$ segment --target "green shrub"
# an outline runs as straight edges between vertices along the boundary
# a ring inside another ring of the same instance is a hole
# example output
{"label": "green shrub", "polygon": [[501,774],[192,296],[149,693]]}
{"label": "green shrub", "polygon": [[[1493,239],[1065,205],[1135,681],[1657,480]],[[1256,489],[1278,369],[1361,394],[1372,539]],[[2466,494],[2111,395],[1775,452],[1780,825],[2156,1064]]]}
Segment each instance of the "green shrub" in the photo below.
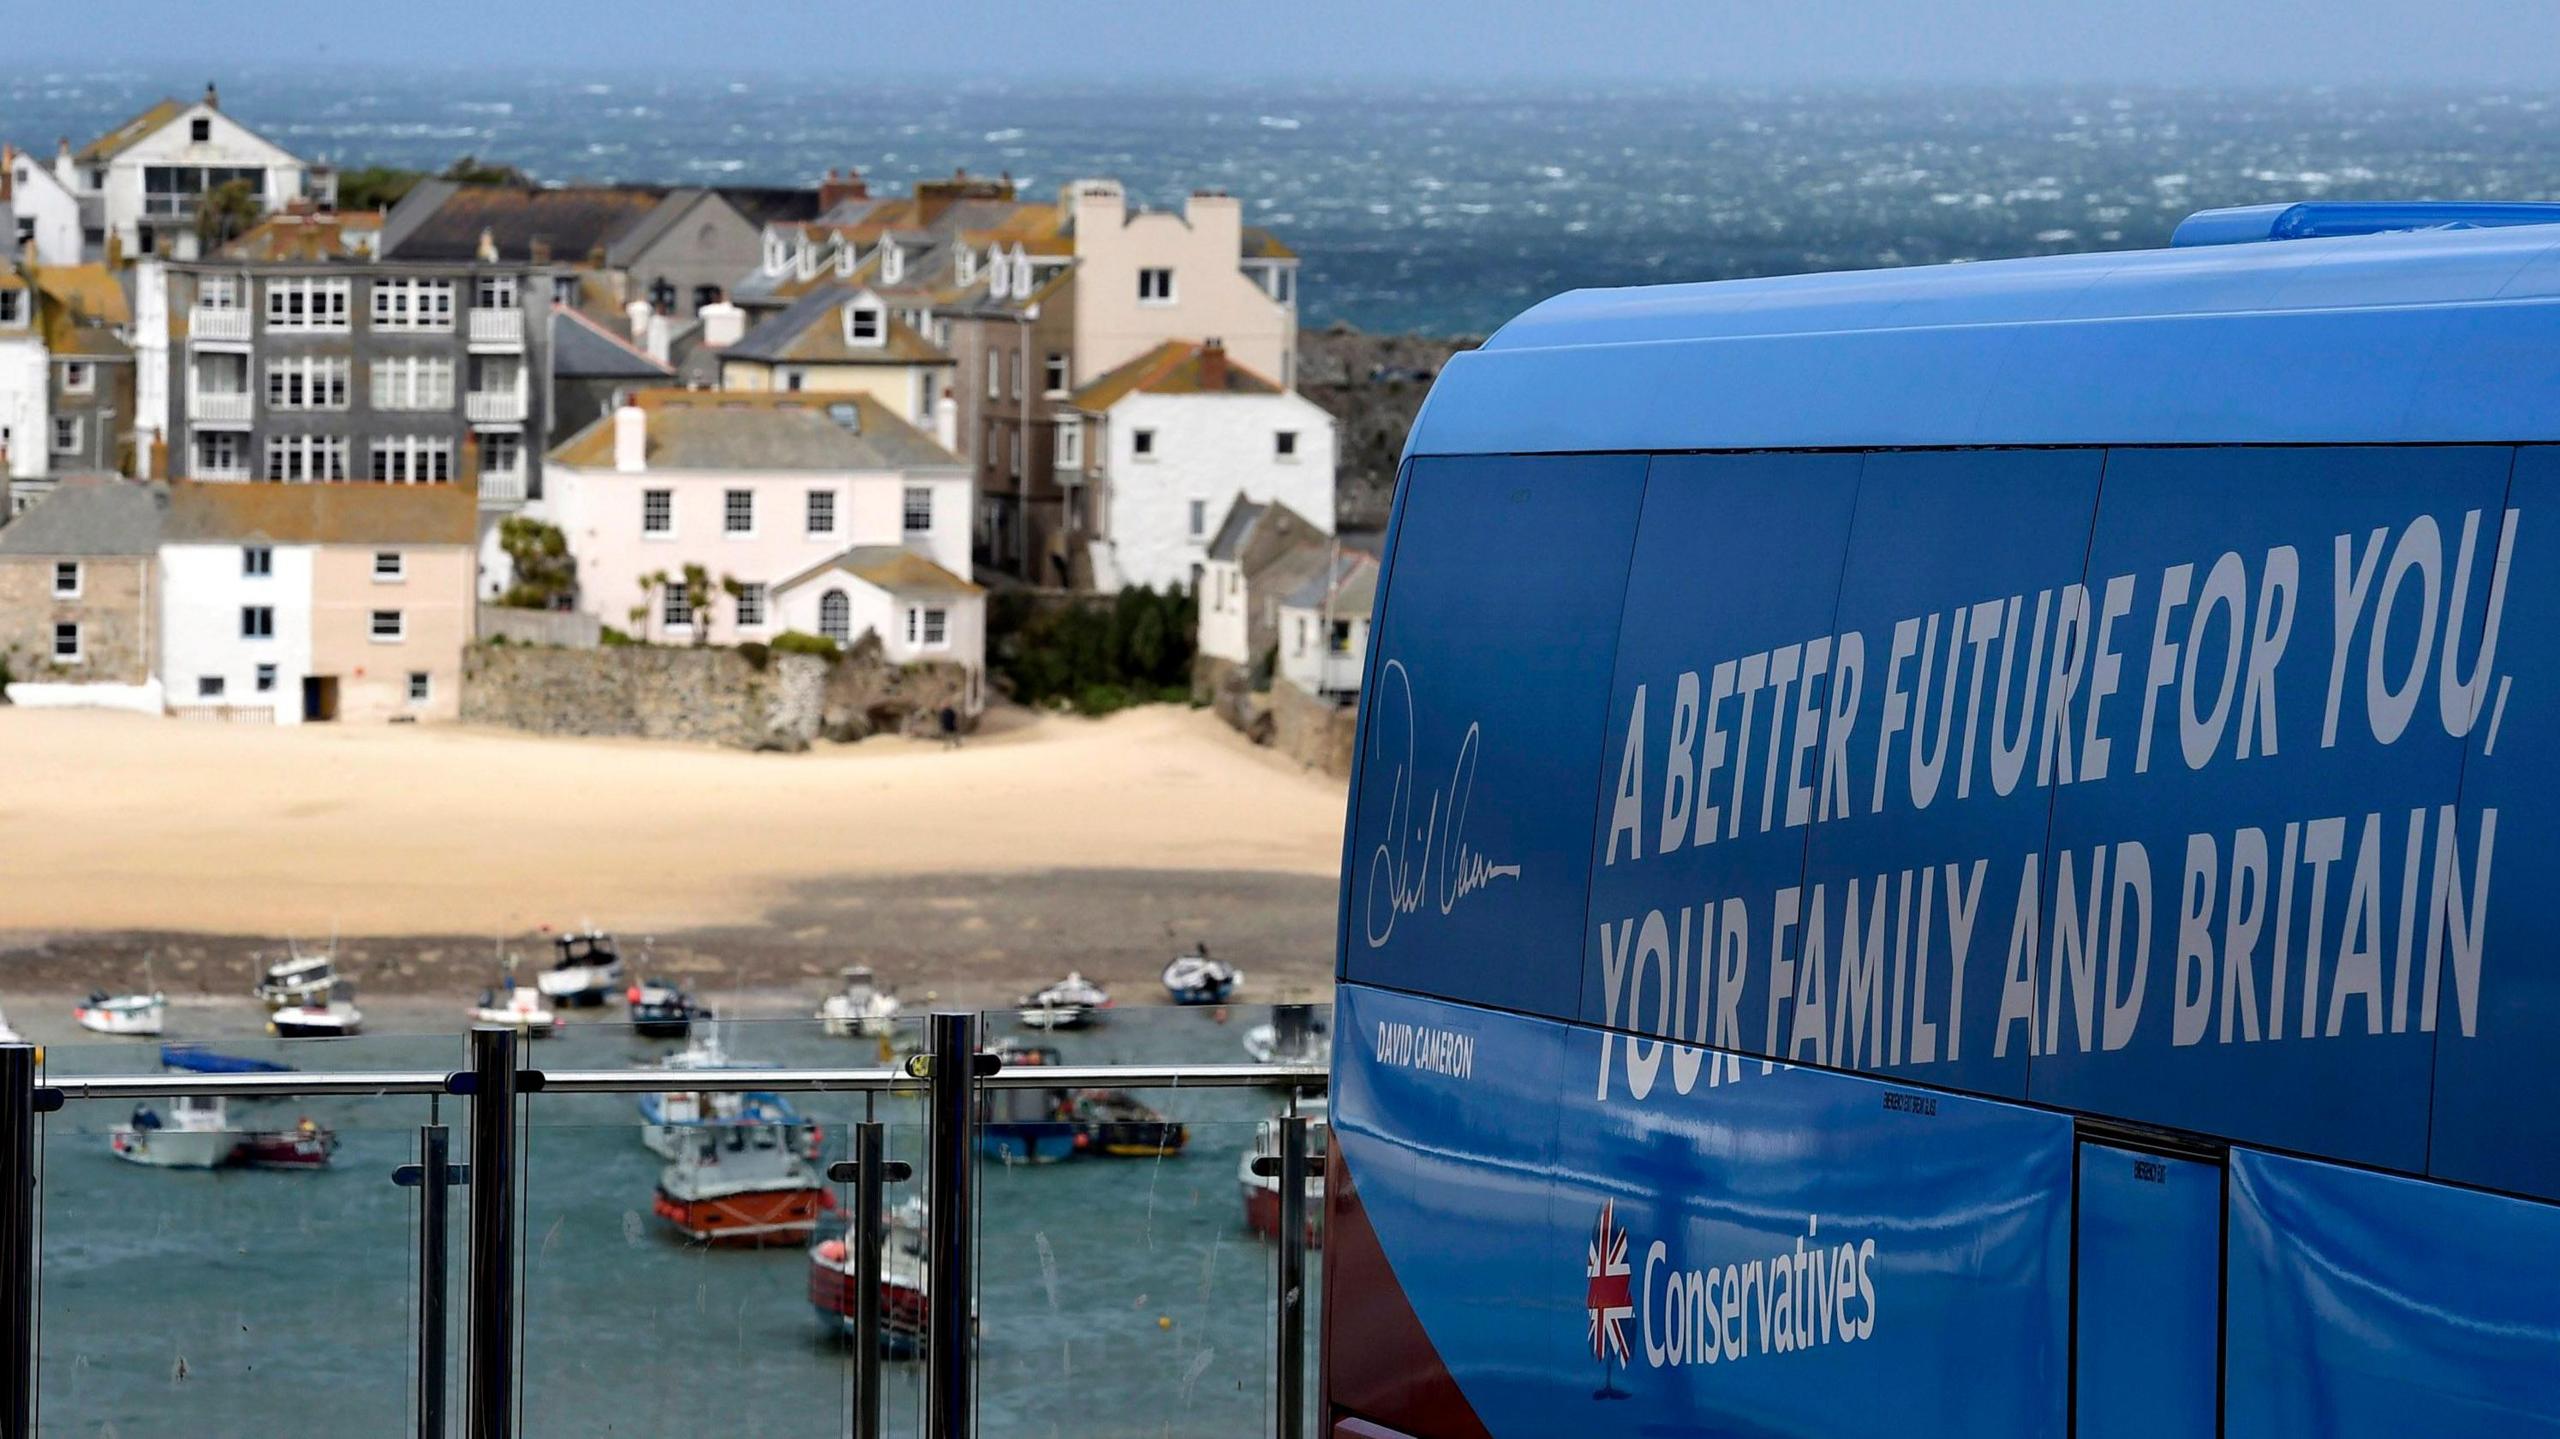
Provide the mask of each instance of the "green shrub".
{"label": "green shrub", "polygon": [[755,671],[762,672],[768,668],[770,657],[770,647],[764,643],[749,641],[736,646],[737,653],[748,662]]}
{"label": "green shrub", "polygon": [[549,610],[567,608],[576,592],[576,563],[568,549],[564,534],[553,525],[521,516],[510,516],[500,524],[500,545],[510,559],[515,581],[498,599],[504,607]]}
{"label": "green shrub", "polygon": [[1074,697],[1073,708],[1078,712],[1089,717],[1100,717],[1131,706],[1138,698],[1125,688],[1115,684],[1101,683],[1084,686]]}
{"label": "green shrub", "polygon": [[599,631],[599,643],[603,648],[639,647],[642,642],[635,639],[628,633],[610,625],[603,625]]}
{"label": "green shrub", "polygon": [[1161,593],[1145,586],[1110,596],[1044,606],[1036,596],[1020,592],[994,594],[989,601],[990,667],[1016,701],[1036,706],[1063,703],[1085,713],[1106,713],[1133,703],[1154,702],[1179,689],[1187,702],[1196,623],[1194,599],[1178,586]]}
{"label": "green shrub", "polygon": [[773,638],[770,648],[773,653],[814,655],[832,659],[837,657],[841,651],[835,641],[822,636],[794,630],[787,630]]}

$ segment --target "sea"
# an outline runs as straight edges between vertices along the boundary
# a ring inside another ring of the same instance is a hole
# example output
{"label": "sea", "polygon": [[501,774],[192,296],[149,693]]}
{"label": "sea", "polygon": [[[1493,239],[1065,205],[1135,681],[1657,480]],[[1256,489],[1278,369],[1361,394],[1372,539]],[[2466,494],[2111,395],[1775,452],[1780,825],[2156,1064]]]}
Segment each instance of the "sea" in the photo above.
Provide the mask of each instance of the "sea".
{"label": "sea", "polygon": [[[225,109],[295,151],[339,164],[441,168],[464,154],[515,166],[544,181],[807,184],[833,166],[893,189],[965,168],[1043,191],[1084,176],[1119,176],[1139,202],[1174,207],[1194,188],[1225,188],[1302,256],[1302,316],[1382,332],[1477,334],[1561,290],[2160,245],[2182,216],[2204,207],[2323,198],[2533,199],[2551,195],[2560,169],[2560,110],[2543,91],[2031,87],[1995,89],[1760,89],[1719,86],[1433,88],[1308,83],[1188,87],[725,74],[714,64],[659,75],[586,70],[388,70],[328,64],[218,74]],[[81,144],[164,95],[195,96],[209,77],[191,70],[49,71],[21,66],[0,77],[0,138],[49,156],[59,135]]]}
{"label": "sea", "polygon": [[[339,1137],[326,1171],[187,1171],[137,1166],[111,1154],[110,1131],[132,1119],[133,1101],[76,1100],[45,1120],[40,1145],[39,1434],[87,1439],[245,1439],[275,1433],[383,1436],[419,1432],[419,1192],[392,1179],[419,1156],[422,1125],[450,1125],[454,1159],[466,1159],[468,1117],[460,1101],[376,1096],[230,1101],[232,1128],[288,1129],[307,1117]],[[1264,1123],[1288,1102],[1270,1090],[1190,1090],[1145,1095],[1188,1132],[1179,1155],[1022,1165],[987,1159],[979,1166],[978,1411],[983,1432],[1051,1439],[1219,1439],[1273,1431],[1277,1277],[1273,1247],[1246,1228],[1239,1167]],[[685,1242],[651,1212],[661,1160],[643,1146],[632,1096],[548,1094],[526,1102],[520,1162],[522,1432],[550,1439],[699,1439],[699,1435],[846,1435],[857,1396],[853,1348],[810,1305],[804,1249],[710,1250]],[[448,1071],[464,1063],[460,1035],[370,1034],[343,1041],[254,1038],[255,1014],[178,1000],[168,1016],[172,1036],[312,1070]],[[1139,1006],[1095,1032],[1043,1037],[1069,1062],[1245,1062],[1242,1033],[1269,1013]],[[915,1102],[839,1094],[792,1097],[822,1129],[826,1160],[844,1157],[854,1121],[884,1122],[889,1153],[918,1176],[887,1191],[893,1204],[922,1191],[926,1134]],[[722,1043],[736,1061],[816,1067],[879,1064],[877,1041],[825,1037],[813,1022],[723,1023]],[[528,1064],[552,1070],[653,1066],[680,1046],[634,1037],[615,1012],[588,1011],[529,1051]],[[153,1042],[88,1038],[47,1047],[46,1075],[158,1072]],[[450,1196],[446,1418],[460,1432],[465,1188]],[[883,1434],[922,1433],[923,1365],[895,1358],[882,1363]]]}

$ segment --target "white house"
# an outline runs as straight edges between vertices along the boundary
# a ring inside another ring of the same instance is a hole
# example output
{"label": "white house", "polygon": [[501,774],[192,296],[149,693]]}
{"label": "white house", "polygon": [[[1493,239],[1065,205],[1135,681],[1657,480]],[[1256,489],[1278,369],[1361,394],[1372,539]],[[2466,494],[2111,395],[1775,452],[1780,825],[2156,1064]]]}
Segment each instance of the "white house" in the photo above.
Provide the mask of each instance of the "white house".
{"label": "white house", "polygon": [[315,551],[308,545],[277,544],[265,537],[225,538],[172,539],[161,546],[162,597],[159,675],[168,704],[175,713],[266,710],[281,724],[300,720],[299,686],[312,669],[312,594]]}
{"label": "white house", "polygon": [[75,265],[84,259],[84,239],[79,200],[55,171],[33,156],[12,146],[0,146],[0,206],[10,214],[10,258],[24,258],[31,243],[40,262],[51,265]]}
{"label": "white house", "polygon": [[[0,471],[0,481],[42,480],[48,473],[48,454],[51,442],[49,357],[36,321],[41,297],[31,278],[16,266],[0,263],[0,450],[6,454],[5,471]],[[23,508],[24,493],[12,495],[12,508]]]}
{"label": "white house", "polygon": [[83,202],[100,247],[111,237],[127,258],[152,253],[192,259],[196,252],[194,217],[202,196],[233,180],[246,182],[263,210],[274,210],[305,196],[310,171],[305,162],[221,112],[217,89],[209,83],[201,99],[188,104],[167,98],[74,152],[65,147],[55,161],[56,178]]}
{"label": "white house", "polygon": [[1328,697],[1354,697],[1360,690],[1378,567],[1375,558],[1358,551],[1337,551],[1326,568],[1278,600],[1278,670],[1281,677],[1307,694]]}
{"label": "white house", "polygon": [[1083,386],[1070,401],[1078,416],[1062,427],[1060,482],[1093,485],[1091,559],[1097,589],[1114,590],[1138,585],[1195,587],[1201,583],[1213,530],[1234,499],[1285,505],[1330,532],[1335,508],[1335,422],[1314,402],[1230,360],[1220,341],[1167,343]]}

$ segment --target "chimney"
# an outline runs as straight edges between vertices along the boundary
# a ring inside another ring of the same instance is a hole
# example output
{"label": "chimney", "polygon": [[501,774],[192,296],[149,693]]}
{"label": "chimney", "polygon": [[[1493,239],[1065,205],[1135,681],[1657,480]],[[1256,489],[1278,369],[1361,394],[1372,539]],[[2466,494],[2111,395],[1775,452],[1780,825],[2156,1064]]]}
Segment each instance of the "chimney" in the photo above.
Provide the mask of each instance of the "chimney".
{"label": "chimney", "polygon": [[215,83],[209,80],[205,87],[202,103],[208,108],[219,110],[219,94]]}
{"label": "chimney", "polygon": [[823,215],[845,201],[869,198],[868,186],[857,167],[843,172],[830,168],[818,189],[818,212]]}
{"label": "chimney", "polygon": [[647,415],[644,409],[626,404],[613,413],[615,471],[622,473],[643,473],[646,468]]}
{"label": "chimney", "polygon": [[661,365],[671,365],[672,339],[672,327],[668,317],[662,314],[651,316],[647,326],[644,347],[648,354]]}
{"label": "chimney", "polygon": [[169,449],[166,435],[155,429],[150,432],[151,438],[149,443],[146,476],[153,480],[164,480],[169,478]]}
{"label": "chimney", "polygon": [[959,454],[957,402],[951,385],[944,383],[933,416],[934,435],[941,447],[955,455]]}
{"label": "chimney", "polygon": [[57,180],[66,188],[78,193],[80,188],[77,183],[77,169],[67,136],[58,137],[54,169]]}
{"label": "chimney", "polygon": [[1240,255],[1242,250],[1242,212],[1240,202],[1225,191],[1204,189],[1192,192],[1185,205],[1185,221],[1204,246],[1219,254]]}
{"label": "chimney", "polygon": [[498,249],[492,229],[484,226],[479,235],[475,252],[478,262],[484,264],[495,264],[498,259]]}
{"label": "chimney", "polygon": [[546,265],[551,263],[552,251],[549,239],[545,236],[533,236],[528,243],[528,258],[534,265]]}
{"label": "chimney", "polygon": [[1229,385],[1229,368],[1227,355],[1221,339],[1211,338],[1200,347],[1198,360],[1199,384],[1202,391],[1223,392]]}
{"label": "chimney", "polygon": [[635,345],[645,344],[653,308],[647,300],[635,299],[628,302],[624,307],[631,342]]}
{"label": "chimney", "polygon": [[725,348],[738,342],[744,334],[744,311],[739,307],[724,300],[701,307],[698,313],[701,324],[701,345],[710,349]]}

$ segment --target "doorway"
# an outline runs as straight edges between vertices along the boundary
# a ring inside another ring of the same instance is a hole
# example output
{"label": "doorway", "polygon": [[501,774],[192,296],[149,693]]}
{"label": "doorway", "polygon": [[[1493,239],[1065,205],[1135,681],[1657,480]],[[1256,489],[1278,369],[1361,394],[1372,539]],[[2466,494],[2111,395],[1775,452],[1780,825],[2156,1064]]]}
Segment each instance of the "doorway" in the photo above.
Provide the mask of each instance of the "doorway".
{"label": "doorway", "polygon": [[334,721],[338,718],[339,702],[338,678],[334,676],[310,676],[302,679],[302,717],[307,722],[321,722]]}

